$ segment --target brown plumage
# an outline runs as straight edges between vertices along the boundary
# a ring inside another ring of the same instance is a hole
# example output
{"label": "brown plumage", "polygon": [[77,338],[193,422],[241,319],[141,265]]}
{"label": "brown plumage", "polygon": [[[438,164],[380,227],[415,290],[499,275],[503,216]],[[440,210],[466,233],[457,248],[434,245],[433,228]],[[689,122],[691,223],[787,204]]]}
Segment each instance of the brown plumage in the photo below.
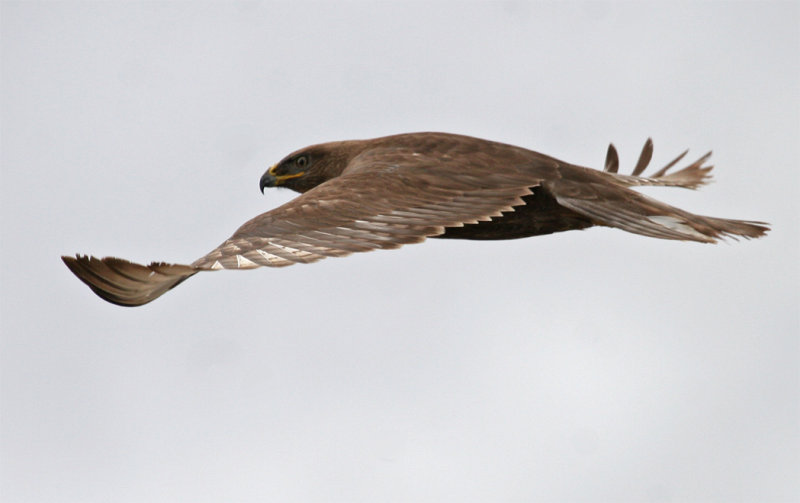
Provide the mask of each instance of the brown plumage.
{"label": "brown plumage", "polygon": [[604,172],[583,168],[520,147],[464,136],[441,133],[411,133],[373,139],[325,143],[296,151],[268,170],[261,178],[260,187],[283,186],[301,193],[299,197],[245,223],[225,242],[190,265],[155,263],[146,266],[111,257],[100,259],[91,256],[61,257],[72,272],[102,298],[117,305],[136,306],[150,302],[197,272],[221,269],[246,269],[264,266],[279,267],[378,249],[392,249],[430,237],[468,239],[513,239],[601,225],[656,238],[712,243],[725,236],[756,238],[768,232],[767,224],[694,215],[635,192],[630,187],[649,185],[696,188],[707,181],[711,167],[703,167],[710,153],[676,173],[666,173],[685,153],[648,178],[640,176],[652,158],[652,142],[648,140],[631,175],[618,175],[618,156],[612,144],[609,148]]}

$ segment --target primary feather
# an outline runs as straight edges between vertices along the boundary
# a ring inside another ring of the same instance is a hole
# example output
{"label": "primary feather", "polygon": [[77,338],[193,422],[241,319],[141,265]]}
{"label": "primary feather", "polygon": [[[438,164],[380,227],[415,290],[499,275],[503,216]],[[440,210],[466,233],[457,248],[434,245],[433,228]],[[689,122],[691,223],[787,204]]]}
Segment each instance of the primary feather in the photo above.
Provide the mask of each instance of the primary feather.
{"label": "primary feather", "polygon": [[712,167],[704,165],[710,153],[677,172],[667,173],[685,156],[685,152],[651,176],[642,176],[653,155],[652,140],[647,141],[631,175],[618,174],[619,162],[615,147],[610,144],[603,172],[578,166],[523,148],[471,137],[441,133],[412,133],[372,139],[319,144],[294,152],[264,174],[260,187],[284,186],[301,193],[296,199],[247,221],[228,240],[190,265],[155,263],[145,266],[114,257],[98,258],[83,255],[61,257],[72,272],[102,298],[117,305],[136,306],[150,302],[198,272],[222,269],[249,269],[264,266],[279,267],[378,249],[392,249],[432,237],[458,239],[512,239],[606,225],[649,237],[711,243],[725,237],[758,238],[769,230],[765,223],[698,216],[633,191],[636,186],[674,186],[694,189],[708,182]]}

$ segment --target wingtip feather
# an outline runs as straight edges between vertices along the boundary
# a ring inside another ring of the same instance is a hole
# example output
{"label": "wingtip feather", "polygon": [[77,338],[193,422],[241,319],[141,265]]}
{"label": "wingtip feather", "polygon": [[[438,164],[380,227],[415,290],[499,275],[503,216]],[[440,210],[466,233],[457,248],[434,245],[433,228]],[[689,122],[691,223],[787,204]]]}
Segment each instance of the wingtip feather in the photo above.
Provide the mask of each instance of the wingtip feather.
{"label": "wingtip feather", "polygon": [[77,254],[73,256],[61,256],[62,260],[72,273],[100,297],[113,304],[129,307],[142,305],[150,302],[176,286],[197,272],[196,268],[180,264],[152,263],[147,266],[114,257],[99,258],[88,255]]}

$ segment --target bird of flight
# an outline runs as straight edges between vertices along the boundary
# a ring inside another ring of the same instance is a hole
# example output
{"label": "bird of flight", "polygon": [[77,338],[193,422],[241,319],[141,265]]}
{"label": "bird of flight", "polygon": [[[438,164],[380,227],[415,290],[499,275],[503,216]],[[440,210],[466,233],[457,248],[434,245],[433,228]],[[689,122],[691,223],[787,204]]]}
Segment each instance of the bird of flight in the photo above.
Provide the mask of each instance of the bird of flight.
{"label": "bird of flight", "polygon": [[279,267],[378,249],[392,249],[430,237],[485,240],[513,239],[598,226],[614,227],[633,233],[656,238],[713,243],[724,237],[758,238],[770,230],[765,223],[700,216],[678,209],[630,189],[637,186],[674,186],[695,189],[708,181],[712,167],[704,165],[710,153],[677,172],[667,172],[685,156],[685,152],[651,176],[641,176],[652,156],[652,143],[649,138],[631,175],[618,174],[619,161],[615,148],[610,144],[603,171],[577,166],[521,147],[460,135],[430,132],[402,134],[366,140],[340,141],[310,146],[290,154],[262,175],[259,188],[286,187],[302,194],[291,201],[249,220],[218,247],[189,265],[154,262],[146,266],[115,257],[65,256],[61,258],[73,273],[103,299],[121,306],[138,306],[150,302],[198,272],[225,269],[249,269],[264,266]]}

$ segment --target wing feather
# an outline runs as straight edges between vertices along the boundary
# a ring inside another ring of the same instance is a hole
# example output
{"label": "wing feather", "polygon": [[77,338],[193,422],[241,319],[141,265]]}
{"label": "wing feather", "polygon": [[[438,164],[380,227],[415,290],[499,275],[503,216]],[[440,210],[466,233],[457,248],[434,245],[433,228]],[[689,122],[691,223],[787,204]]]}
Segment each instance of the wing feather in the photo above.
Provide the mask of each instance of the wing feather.
{"label": "wing feather", "polygon": [[[350,253],[393,248],[422,241],[428,237],[442,234],[445,228],[488,220],[525,203],[521,198],[531,193],[530,187],[540,184],[542,179],[534,164],[526,169],[511,168],[506,171],[492,172],[485,166],[486,177],[476,176],[475,170],[466,170],[456,162],[450,167],[440,159],[391,149],[391,162],[381,169],[380,152],[372,152],[359,161],[374,168],[361,170],[358,161],[348,172],[313,189],[284,205],[254,218],[246,223],[221,245],[192,264],[199,269],[210,269],[218,264],[225,268],[240,268],[240,261],[229,258],[240,254],[259,266],[287,265],[280,261],[263,260],[252,254],[252,250],[261,249],[293,263],[315,261],[327,256],[342,256]],[[265,248],[264,242],[311,252],[306,255]]]}
{"label": "wing feather", "polygon": [[145,266],[114,257],[98,258],[77,254],[75,257],[63,256],[62,259],[67,266],[78,278],[92,289],[98,296],[111,303],[123,306],[138,306],[153,300],[198,272],[194,267],[176,264],[155,263]]}
{"label": "wing feather", "polygon": [[768,230],[765,223],[724,219],[696,215],[638,193],[626,187],[607,183],[586,181],[578,183],[563,179],[545,182],[544,186],[554,195],[558,203],[576,212],[590,217],[596,225],[611,226],[630,232],[656,238],[714,243],[720,238],[731,237],[757,238],[765,234]]}
{"label": "wing feather", "polygon": [[[314,187],[288,203],[249,220],[219,246],[190,265],[158,263],[143,265],[112,257],[100,258],[85,256],[61,257],[70,270],[99,296],[117,305],[131,306],[146,304],[200,271],[285,266],[380,249],[391,249],[443,235],[447,229],[460,228],[467,231],[451,234],[472,239],[505,239],[603,225],[657,238],[711,242],[726,237],[756,238],[768,231],[766,224],[694,215],[632,191],[630,186],[657,185],[695,188],[707,182],[712,166],[703,166],[710,153],[675,173],[666,172],[685,156],[685,152],[651,176],[641,176],[652,158],[653,144],[648,138],[631,175],[618,174],[619,160],[615,147],[610,144],[603,172],[579,167],[521,148],[471,138],[434,133],[415,135],[416,146],[373,147],[364,151],[348,164],[343,174]],[[514,209],[534,200],[519,213]],[[467,229],[465,224],[476,224],[476,228]],[[424,155],[413,148],[429,152]]]}

